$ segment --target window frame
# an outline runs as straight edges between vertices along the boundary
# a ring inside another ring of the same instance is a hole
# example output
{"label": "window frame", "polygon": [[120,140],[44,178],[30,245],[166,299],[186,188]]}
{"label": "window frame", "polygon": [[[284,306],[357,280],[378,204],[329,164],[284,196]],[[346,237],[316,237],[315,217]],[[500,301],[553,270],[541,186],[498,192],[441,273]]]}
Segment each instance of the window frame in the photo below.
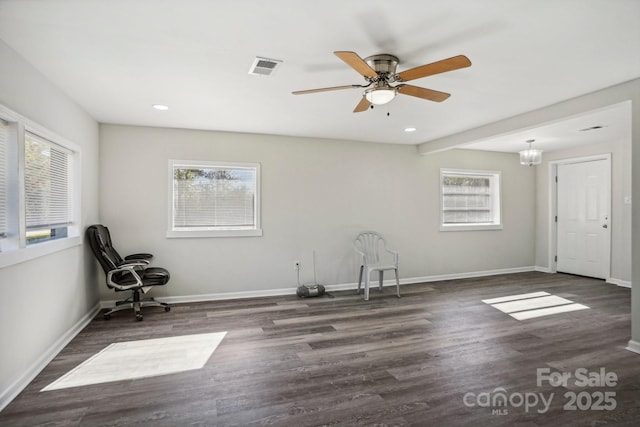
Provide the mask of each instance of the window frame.
{"label": "window frame", "polygon": [[[439,182],[439,199],[440,221],[439,225],[440,231],[470,231],[499,230],[503,230],[502,213],[502,196],[501,171],[476,170],[445,168],[441,168]],[[490,189],[492,196],[492,206],[491,211],[494,215],[494,219],[492,222],[480,223],[466,223],[444,224],[444,189],[443,181],[445,176],[462,176],[485,177],[490,178]]]}
{"label": "window frame", "polygon": [[0,132],[5,133],[6,141],[2,143],[3,138],[0,138],[0,162],[3,162],[0,166],[0,240],[6,237],[6,236],[9,231],[9,222],[10,202],[11,198],[9,194],[10,189],[9,184],[9,159],[11,156],[9,144],[11,130],[8,122],[7,122],[0,117]]}
{"label": "window frame", "polygon": [[[81,162],[82,156],[81,147],[44,127],[0,104],[0,119],[8,123],[10,130],[7,145],[7,160],[8,168],[7,177],[8,185],[7,189],[8,197],[8,232],[6,236],[0,238],[0,268],[6,267],[60,251],[82,244],[81,189]],[[34,243],[27,243],[25,187],[25,138],[27,132],[35,135],[69,151],[72,164],[71,172],[68,177],[72,182],[71,200],[73,221],[68,226],[67,236],[56,239]]]}
{"label": "window frame", "polygon": [[[211,161],[197,160],[180,160],[170,159],[168,163],[168,205],[167,228],[166,238],[195,238],[218,237],[262,237],[261,218],[261,163],[237,162]],[[207,229],[177,230],[173,228],[174,216],[174,172],[176,167],[186,167],[254,169],[256,176],[255,188],[256,188],[254,211],[255,219],[255,227],[250,229],[244,228]]]}

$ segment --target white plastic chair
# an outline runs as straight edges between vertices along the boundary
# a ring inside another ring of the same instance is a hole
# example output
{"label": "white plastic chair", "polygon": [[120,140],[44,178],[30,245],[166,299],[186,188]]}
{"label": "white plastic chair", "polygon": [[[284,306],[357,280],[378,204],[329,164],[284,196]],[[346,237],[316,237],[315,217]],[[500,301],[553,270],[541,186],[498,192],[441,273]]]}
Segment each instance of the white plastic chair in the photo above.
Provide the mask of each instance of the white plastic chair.
{"label": "white plastic chair", "polygon": [[[359,272],[358,291],[359,295],[362,281],[363,273],[365,273],[365,279],[364,300],[369,300],[369,293],[370,275],[372,271],[379,271],[379,286],[381,293],[383,288],[383,275],[385,270],[394,270],[396,281],[397,297],[400,297],[400,293],[398,273],[398,253],[387,248],[387,243],[383,236],[376,232],[372,231],[367,231],[359,233],[354,242],[355,251],[360,255],[362,259]],[[393,263],[381,263],[379,250],[381,246],[382,242],[382,247],[385,251],[393,256]]]}

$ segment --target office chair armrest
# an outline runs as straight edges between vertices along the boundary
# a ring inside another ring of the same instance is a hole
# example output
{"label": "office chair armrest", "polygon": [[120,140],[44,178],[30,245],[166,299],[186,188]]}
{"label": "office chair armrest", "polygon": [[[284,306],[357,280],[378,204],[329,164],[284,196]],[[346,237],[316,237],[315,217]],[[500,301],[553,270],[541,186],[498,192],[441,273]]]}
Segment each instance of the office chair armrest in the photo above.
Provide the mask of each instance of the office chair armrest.
{"label": "office chair armrest", "polygon": [[133,265],[148,266],[150,263],[150,261],[146,259],[138,259],[132,258],[134,259],[129,259],[125,258],[125,259],[120,265],[119,263],[119,267],[123,267],[129,265]]}
{"label": "office chair armrest", "polygon": [[127,260],[129,261],[125,261],[119,265],[118,264],[118,268],[122,268],[130,266],[144,268],[148,266],[149,265],[149,261],[145,260]]}
{"label": "office chair armrest", "polygon": [[137,253],[135,254],[131,254],[124,257],[125,262],[126,261],[137,260],[149,260],[153,258],[153,254],[147,253]]}
{"label": "office chair armrest", "polygon": [[[110,286],[114,288],[122,291],[132,289],[138,287],[142,287],[143,283],[141,278],[136,271],[134,267],[144,267],[145,263],[130,263],[117,268],[112,270],[108,272],[107,277],[107,282]],[[121,285],[113,281],[112,276],[116,273],[123,272],[125,271],[129,272],[136,281],[136,283],[131,285]]]}

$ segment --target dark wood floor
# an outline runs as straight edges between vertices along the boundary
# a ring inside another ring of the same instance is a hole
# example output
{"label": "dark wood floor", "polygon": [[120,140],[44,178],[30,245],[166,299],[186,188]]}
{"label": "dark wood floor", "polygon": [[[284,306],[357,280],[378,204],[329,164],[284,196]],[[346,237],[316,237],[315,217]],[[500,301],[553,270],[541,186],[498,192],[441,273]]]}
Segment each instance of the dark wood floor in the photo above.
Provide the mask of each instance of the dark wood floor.
{"label": "dark wood floor", "polygon": [[[367,303],[352,292],[335,292],[335,298],[300,299],[290,296],[174,305],[170,313],[148,308],[143,322],[135,322],[130,311],[119,312],[108,322],[100,316],[78,335],[1,414],[1,426],[250,426],[254,425],[427,426],[557,426],[634,425],[640,424],[640,356],[624,349],[630,337],[630,290],[583,277],[535,272],[402,286],[403,297],[397,300],[391,287],[380,295],[376,289]],[[229,331],[203,370],[156,377],[45,392],[38,391],[112,342],[221,331]],[[480,301],[484,299],[542,290],[591,307],[585,310],[519,321]],[[552,372],[573,373],[580,367],[592,372],[603,368],[618,375],[616,387],[577,387],[573,378],[566,387],[536,386],[537,368],[551,368]],[[616,410],[564,410],[566,392],[583,393],[583,407],[600,392],[615,392]],[[486,392],[494,396],[501,387],[513,401],[502,407],[465,406]],[[543,403],[526,411],[517,397],[535,395],[553,396],[549,411],[540,415]]]}

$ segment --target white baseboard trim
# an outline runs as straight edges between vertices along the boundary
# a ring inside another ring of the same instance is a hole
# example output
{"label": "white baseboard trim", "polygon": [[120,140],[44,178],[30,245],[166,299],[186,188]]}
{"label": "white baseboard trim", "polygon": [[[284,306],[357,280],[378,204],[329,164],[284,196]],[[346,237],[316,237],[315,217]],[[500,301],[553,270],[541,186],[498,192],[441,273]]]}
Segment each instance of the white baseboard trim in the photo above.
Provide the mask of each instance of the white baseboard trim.
{"label": "white baseboard trim", "polygon": [[[236,299],[289,295],[294,295],[296,292],[296,287],[265,290],[258,290],[207,294],[176,296],[162,297],[156,297],[157,300],[171,304]],[[482,271],[418,277],[400,279],[400,285],[410,284],[479,277],[535,271],[535,267],[531,266],[521,267],[502,269]],[[350,283],[325,285],[325,289],[329,292],[345,290],[353,290],[357,289],[357,282]],[[115,300],[105,300],[100,302],[100,308],[104,309],[115,307]],[[388,279],[383,281],[383,286],[395,286],[395,279]],[[377,287],[377,280],[371,280],[370,286]],[[393,273],[387,273],[386,277],[393,277]]]}
{"label": "white baseboard trim", "polygon": [[19,375],[8,388],[0,392],[0,412],[46,367],[73,338],[86,327],[100,310],[100,304],[98,303],[93,307],[68,330],[53,343],[26,371]]}
{"label": "white baseboard trim", "polygon": [[[506,274],[510,274],[534,271],[535,267],[531,266],[524,267],[519,267],[502,269],[479,271],[474,272],[456,273],[413,278],[411,283],[433,282],[436,281],[452,280],[470,278],[481,277]],[[403,285],[403,279],[399,282]]]}
{"label": "white baseboard trim", "polygon": [[640,342],[632,340],[631,339],[628,343],[628,345],[626,348],[627,350],[640,354]]}
{"label": "white baseboard trim", "polygon": [[608,278],[606,279],[606,283],[608,283],[613,284],[618,286],[627,288],[631,288],[631,283],[632,282],[614,278]]}
{"label": "white baseboard trim", "polygon": [[534,271],[548,273],[553,273],[553,272],[550,268],[546,267],[539,266],[535,266],[534,269]]}

